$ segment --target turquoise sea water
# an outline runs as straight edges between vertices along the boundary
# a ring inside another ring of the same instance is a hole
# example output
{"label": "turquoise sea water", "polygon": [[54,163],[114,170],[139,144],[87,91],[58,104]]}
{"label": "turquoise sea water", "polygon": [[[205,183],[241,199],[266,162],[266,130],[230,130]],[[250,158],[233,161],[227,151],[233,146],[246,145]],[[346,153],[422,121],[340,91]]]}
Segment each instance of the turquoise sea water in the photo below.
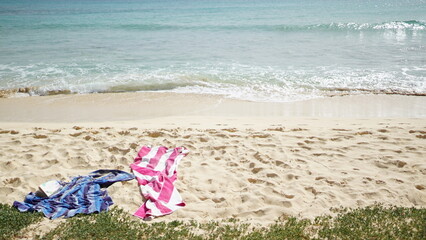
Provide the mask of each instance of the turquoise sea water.
{"label": "turquoise sea water", "polygon": [[291,101],[345,93],[353,94],[375,92],[398,94],[426,94],[426,1],[422,0],[370,0],[250,0],[243,1],[149,0],[0,0],[0,89],[36,87],[33,94],[42,94],[56,90],[68,90],[79,93],[133,91],[164,91],[188,93],[219,94],[233,98],[257,101]]}

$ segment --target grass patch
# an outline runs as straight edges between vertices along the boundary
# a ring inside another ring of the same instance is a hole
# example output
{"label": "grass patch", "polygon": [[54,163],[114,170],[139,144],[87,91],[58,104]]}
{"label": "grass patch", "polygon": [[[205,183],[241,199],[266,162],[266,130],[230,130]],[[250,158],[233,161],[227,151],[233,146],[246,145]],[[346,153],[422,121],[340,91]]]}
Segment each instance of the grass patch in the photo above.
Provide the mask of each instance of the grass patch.
{"label": "grass patch", "polygon": [[183,223],[178,221],[173,221],[169,223],[160,222],[158,223],[144,223],[120,209],[114,207],[108,212],[103,212],[98,214],[84,215],[80,215],[70,219],[42,237],[42,239],[65,239],[63,240],[72,239],[124,239],[188,239],[195,236],[191,233],[190,233]]}
{"label": "grass patch", "polygon": [[315,224],[320,226],[318,236],[322,239],[426,239],[426,209],[407,208],[399,207],[385,207],[381,205],[375,205],[364,208],[350,209],[345,208],[337,210],[338,214],[335,218],[325,217],[320,217],[315,220]]}
{"label": "grass patch", "polygon": [[[305,219],[298,219],[293,217],[281,218],[268,227],[254,228],[248,224],[240,222],[236,219],[231,219],[220,221],[213,221],[206,223],[173,221],[168,223],[162,222],[142,222],[120,209],[114,207],[108,212],[104,212],[99,214],[83,215],[69,219],[41,238],[43,239],[152,239],[156,240],[163,239],[236,239],[250,240],[261,239],[393,239],[426,239],[426,209],[395,207],[385,207],[381,205],[375,205],[364,208],[350,209],[344,208],[333,210],[338,214],[334,217],[328,216],[320,216],[313,221]],[[27,213],[25,217],[30,217]]]}
{"label": "grass patch", "polygon": [[21,230],[33,223],[40,221],[42,219],[43,215],[39,213],[21,213],[15,208],[11,206],[4,204],[0,204],[0,238],[1,240],[5,239],[9,239],[19,237],[18,234]]}

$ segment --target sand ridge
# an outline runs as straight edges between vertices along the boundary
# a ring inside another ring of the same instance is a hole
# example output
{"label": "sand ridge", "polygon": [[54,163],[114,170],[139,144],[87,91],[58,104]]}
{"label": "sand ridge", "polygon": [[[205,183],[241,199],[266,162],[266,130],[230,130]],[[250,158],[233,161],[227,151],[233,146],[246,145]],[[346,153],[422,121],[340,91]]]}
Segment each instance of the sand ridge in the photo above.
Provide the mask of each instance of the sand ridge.
{"label": "sand ridge", "polygon": [[[261,127],[248,124],[235,124],[217,123],[207,127],[195,125],[191,127],[147,128],[137,124],[133,127],[112,126],[98,127],[80,125],[72,127],[12,127],[8,125],[0,129],[0,170],[0,202],[10,204],[15,200],[22,200],[26,194],[36,189],[39,184],[52,179],[69,180],[71,176],[84,175],[98,169],[118,169],[130,171],[129,165],[142,145],[163,145],[169,147],[185,146],[191,151],[179,165],[176,185],[187,206],[170,215],[154,220],[192,220],[207,221],[233,217],[259,224],[271,223],[283,214],[310,218],[329,213],[331,207],[362,207],[378,202],[403,206],[426,207],[426,123],[421,119],[410,119],[400,120],[382,119],[371,122],[367,120],[336,120],[314,119],[289,123],[265,124]],[[132,214],[143,202],[135,181],[113,184],[108,190],[116,205]]]}

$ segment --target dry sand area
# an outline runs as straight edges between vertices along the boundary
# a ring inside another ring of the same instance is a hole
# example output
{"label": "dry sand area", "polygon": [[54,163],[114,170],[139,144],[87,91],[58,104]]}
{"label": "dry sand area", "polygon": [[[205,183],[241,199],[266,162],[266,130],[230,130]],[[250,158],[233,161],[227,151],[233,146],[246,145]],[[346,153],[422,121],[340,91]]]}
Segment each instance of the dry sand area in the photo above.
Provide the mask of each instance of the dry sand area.
{"label": "dry sand area", "polygon": [[[62,121],[49,122],[37,120],[33,122],[20,122],[4,118],[0,125],[0,202],[10,204],[16,200],[22,201],[26,194],[37,189],[38,185],[51,179],[69,180],[71,176],[84,175],[98,169],[118,169],[130,171],[129,165],[142,145],[163,145],[169,147],[184,146],[191,151],[180,163],[176,185],[187,206],[170,215],[156,219],[153,221],[186,220],[207,221],[233,217],[259,224],[271,223],[283,214],[310,218],[330,212],[330,207],[363,207],[377,202],[409,207],[426,207],[426,121],[424,117],[374,118],[338,118],[319,118],[311,115],[293,118],[285,116],[250,116],[237,117],[226,114],[219,116],[180,116],[176,115],[117,121],[90,122],[90,115],[85,116],[87,121],[72,122]],[[136,180],[115,184],[107,189],[117,205],[132,214],[142,203]],[[0,100],[0,110],[5,100],[9,104],[13,99]]]}

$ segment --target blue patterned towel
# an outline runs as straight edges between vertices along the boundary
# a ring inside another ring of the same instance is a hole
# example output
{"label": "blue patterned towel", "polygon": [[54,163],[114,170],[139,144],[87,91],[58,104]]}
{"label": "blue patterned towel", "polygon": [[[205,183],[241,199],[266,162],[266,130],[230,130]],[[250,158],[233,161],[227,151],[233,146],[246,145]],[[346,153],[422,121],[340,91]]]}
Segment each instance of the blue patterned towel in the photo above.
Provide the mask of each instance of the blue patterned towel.
{"label": "blue patterned towel", "polygon": [[63,183],[63,186],[60,191],[47,198],[37,196],[32,192],[28,194],[23,202],[14,201],[13,206],[22,212],[34,212],[32,211],[42,212],[47,217],[51,219],[55,219],[62,216],[66,218],[71,217],[77,214],[87,214],[97,212],[105,211],[114,203],[106,190],[101,190],[119,181],[126,181],[134,179],[134,175],[120,170],[98,170],[93,172],[92,172],[87,176],[81,176],[75,177],[68,183]]}

